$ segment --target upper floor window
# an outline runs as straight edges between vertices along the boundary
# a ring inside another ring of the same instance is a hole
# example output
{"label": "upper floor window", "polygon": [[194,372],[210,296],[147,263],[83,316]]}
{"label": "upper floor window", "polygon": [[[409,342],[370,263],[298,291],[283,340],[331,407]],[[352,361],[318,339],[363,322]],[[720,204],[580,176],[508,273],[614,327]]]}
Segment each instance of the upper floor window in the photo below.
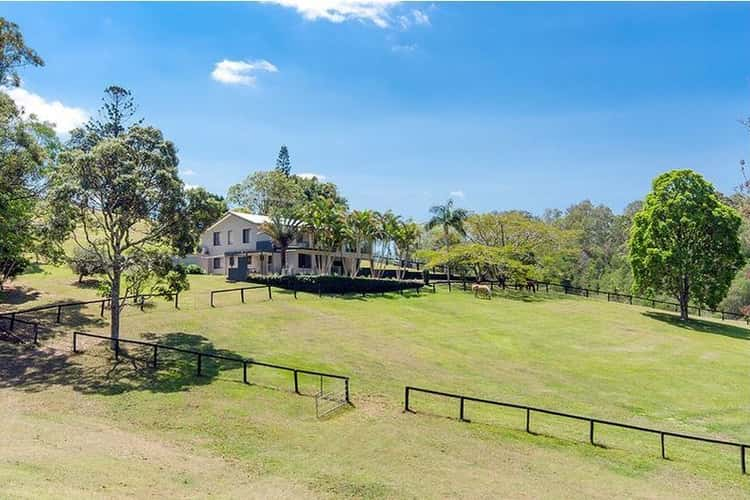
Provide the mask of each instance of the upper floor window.
{"label": "upper floor window", "polygon": [[250,241],[250,231],[252,231],[248,228],[249,229],[243,229],[242,232],[242,243],[245,244],[249,243]]}
{"label": "upper floor window", "polygon": [[214,246],[218,246],[221,245],[220,236],[220,232],[214,232],[213,235],[213,244]]}
{"label": "upper floor window", "polygon": [[229,230],[227,232],[227,245],[231,245],[232,243],[232,232],[233,231]]}

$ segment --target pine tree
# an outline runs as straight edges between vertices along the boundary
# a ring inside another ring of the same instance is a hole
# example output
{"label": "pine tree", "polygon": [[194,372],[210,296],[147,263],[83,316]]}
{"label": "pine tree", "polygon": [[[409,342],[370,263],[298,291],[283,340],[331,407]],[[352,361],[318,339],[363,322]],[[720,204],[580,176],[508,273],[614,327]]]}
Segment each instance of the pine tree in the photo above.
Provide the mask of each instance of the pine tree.
{"label": "pine tree", "polygon": [[286,145],[282,145],[279,152],[276,162],[276,170],[282,173],[287,176],[289,176],[291,172],[291,166],[289,154],[288,150]]}

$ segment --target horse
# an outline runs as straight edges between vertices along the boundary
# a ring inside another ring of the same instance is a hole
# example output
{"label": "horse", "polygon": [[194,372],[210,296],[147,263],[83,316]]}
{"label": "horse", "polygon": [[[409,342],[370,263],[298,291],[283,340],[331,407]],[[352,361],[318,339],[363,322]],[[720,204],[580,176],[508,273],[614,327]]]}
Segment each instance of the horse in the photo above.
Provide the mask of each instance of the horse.
{"label": "horse", "polygon": [[472,292],[474,292],[474,296],[477,298],[481,297],[486,299],[491,300],[492,294],[490,289],[487,285],[477,284],[472,284]]}

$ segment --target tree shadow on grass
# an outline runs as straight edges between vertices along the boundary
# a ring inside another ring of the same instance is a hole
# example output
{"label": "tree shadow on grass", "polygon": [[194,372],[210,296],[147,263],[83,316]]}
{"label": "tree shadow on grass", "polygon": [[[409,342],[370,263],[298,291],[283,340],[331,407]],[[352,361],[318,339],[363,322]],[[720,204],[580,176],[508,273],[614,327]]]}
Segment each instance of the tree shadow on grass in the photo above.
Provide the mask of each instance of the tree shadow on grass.
{"label": "tree shadow on grass", "polygon": [[646,311],[641,315],[684,329],[704,333],[721,335],[744,340],[750,340],[750,330],[748,329],[732,325],[722,324],[716,322],[690,318],[686,321],[681,320],[678,315],[672,314],[666,312]]}
{"label": "tree shadow on grass", "polygon": [[[7,305],[19,305],[32,302],[38,299],[41,294],[38,290],[22,286],[14,286],[11,288],[7,288],[0,292],[0,304]],[[1,313],[6,311],[0,311]]]}
{"label": "tree shadow on grass", "polygon": [[[153,368],[153,347],[122,344],[119,360],[116,360],[107,340],[79,337],[79,348],[82,352],[75,354],[70,351],[48,349],[36,349],[30,346],[22,346],[0,343],[0,388],[8,388],[28,392],[40,392],[56,386],[66,386],[84,394],[114,395],[134,391],[147,391],[155,393],[169,393],[183,391],[193,386],[209,384],[220,375],[221,370],[238,368],[239,363],[202,357],[201,376],[197,376],[197,355],[159,349],[156,369]],[[178,332],[158,336],[150,334],[152,340],[162,345],[238,358],[243,356],[231,351],[216,349],[210,341],[203,336]]]}

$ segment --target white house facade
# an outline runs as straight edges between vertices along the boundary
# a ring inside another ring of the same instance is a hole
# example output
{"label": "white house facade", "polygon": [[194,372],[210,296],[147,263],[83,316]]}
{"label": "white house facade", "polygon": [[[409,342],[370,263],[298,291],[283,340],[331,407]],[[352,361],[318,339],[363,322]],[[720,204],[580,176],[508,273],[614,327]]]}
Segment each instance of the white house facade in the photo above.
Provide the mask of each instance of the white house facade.
{"label": "white house facade", "polygon": [[[281,249],[277,247],[269,236],[263,233],[261,225],[271,220],[268,216],[246,213],[232,210],[223,215],[218,221],[204,231],[201,237],[200,252],[197,256],[204,271],[209,274],[224,275],[229,279],[241,281],[251,274],[311,274],[316,272],[316,255],[331,253],[315,249],[312,235],[303,232],[287,249],[286,268],[282,269]],[[358,253],[343,245],[339,252],[334,252],[333,272],[343,272],[344,263],[350,264],[352,259],[370,259],[369,251],[363,247]]]}

